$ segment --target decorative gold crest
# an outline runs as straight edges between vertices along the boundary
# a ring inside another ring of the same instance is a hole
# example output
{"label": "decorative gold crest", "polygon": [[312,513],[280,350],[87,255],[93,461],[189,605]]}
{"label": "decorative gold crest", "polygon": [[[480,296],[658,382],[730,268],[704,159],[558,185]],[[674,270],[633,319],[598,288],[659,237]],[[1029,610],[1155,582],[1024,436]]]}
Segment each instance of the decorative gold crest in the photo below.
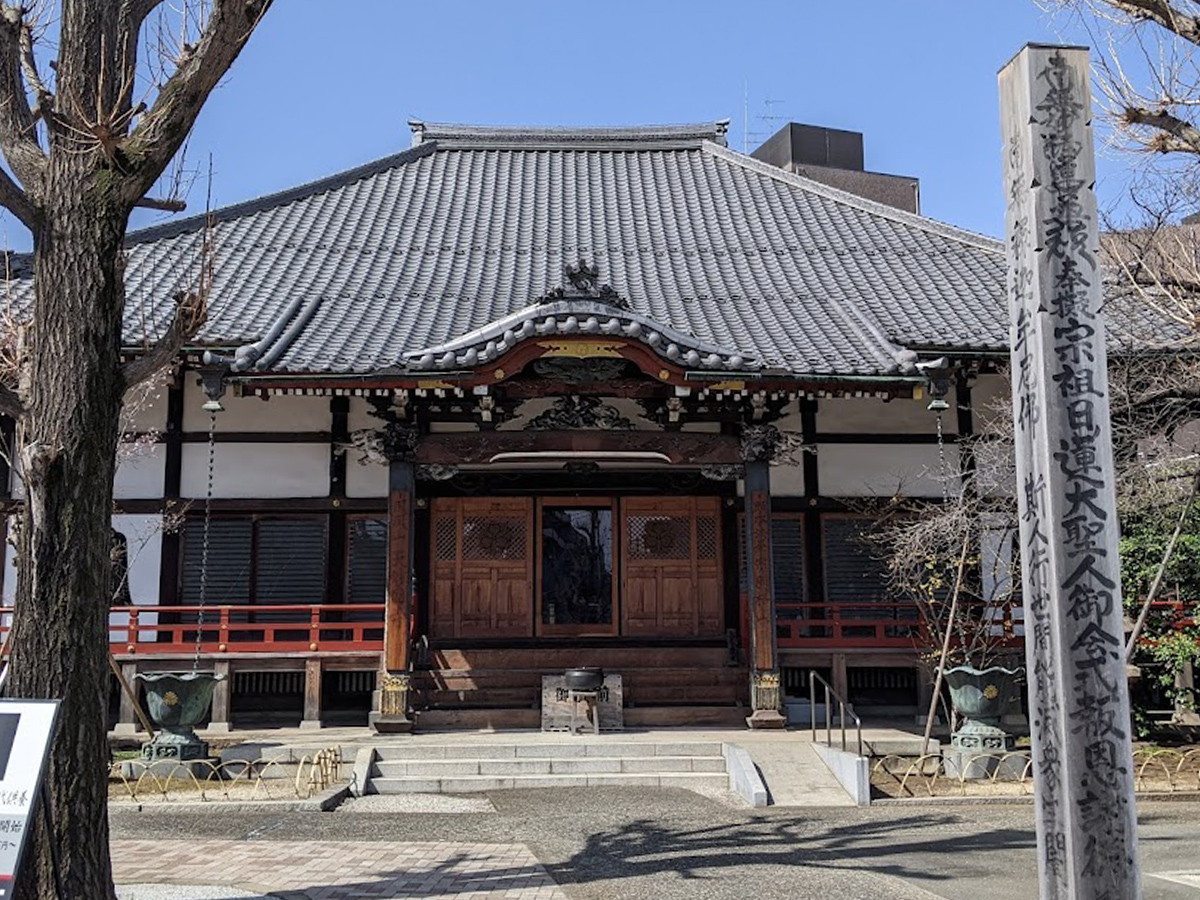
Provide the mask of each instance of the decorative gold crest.
{"label": "decorative gold crest", "polygon": [[620,349],[624,346],[624,342],[616,341],[590,341],[565,340],[561,341],[539,341],[537,345],[545,350],[544,356],[555,357],[587,358],[608,357],[621,357]]}

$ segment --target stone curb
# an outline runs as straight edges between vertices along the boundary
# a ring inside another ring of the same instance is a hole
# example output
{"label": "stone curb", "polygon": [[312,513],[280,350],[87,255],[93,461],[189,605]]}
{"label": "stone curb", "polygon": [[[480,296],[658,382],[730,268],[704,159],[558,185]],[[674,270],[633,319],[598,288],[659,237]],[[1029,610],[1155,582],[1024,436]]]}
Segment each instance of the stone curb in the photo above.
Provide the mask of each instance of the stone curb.
{"label": "stone curb", "polygon": [[738,744],[722,743],[722,754],[725,758],[730,790],[740,796],[753,808],[762,808],[768,806],[768,794],[767,789],[749,753]]}

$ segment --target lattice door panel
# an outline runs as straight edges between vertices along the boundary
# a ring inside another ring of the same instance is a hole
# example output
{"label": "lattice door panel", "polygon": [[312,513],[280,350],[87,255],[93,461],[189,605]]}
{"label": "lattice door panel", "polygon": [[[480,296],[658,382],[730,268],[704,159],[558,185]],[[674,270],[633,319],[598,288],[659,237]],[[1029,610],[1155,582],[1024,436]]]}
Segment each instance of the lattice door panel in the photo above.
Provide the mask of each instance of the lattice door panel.
{"label": "lattice door panel", "polygon": [[624,593],[623,612],[624,634],[650,636],[718,636],[724,632],[723,585],[721,573],[720,502],[718,498],[638,498],[622,501],[622,527],[624,555]]}
{"label": "lattice door panel", "polygon": [[533,553],[532,500],[523,498],[437,498],[432,505],[433,546],[431,631],[436,638],[456,638],[532,636],[533,619]]}

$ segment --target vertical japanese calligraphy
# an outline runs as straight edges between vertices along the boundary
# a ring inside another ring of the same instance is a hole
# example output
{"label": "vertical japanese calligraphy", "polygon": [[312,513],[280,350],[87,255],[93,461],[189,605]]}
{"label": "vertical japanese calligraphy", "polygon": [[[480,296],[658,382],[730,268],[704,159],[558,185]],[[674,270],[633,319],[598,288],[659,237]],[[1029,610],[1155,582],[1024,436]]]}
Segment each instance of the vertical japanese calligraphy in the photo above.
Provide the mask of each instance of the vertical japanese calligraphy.
{"label": "vertical japanese calligraphy", "polygon": [[1140,896],[1134,815],[1128,695],[1122,651],[1123,637],[1104,325],[1100,312],[1102,275],[1096,253],[1098,241],[1087,53],[1084,49],[1029,44],[1000,74],[1004,160],[1013,406],[1028,665],[1042,899],[1127,900]]}

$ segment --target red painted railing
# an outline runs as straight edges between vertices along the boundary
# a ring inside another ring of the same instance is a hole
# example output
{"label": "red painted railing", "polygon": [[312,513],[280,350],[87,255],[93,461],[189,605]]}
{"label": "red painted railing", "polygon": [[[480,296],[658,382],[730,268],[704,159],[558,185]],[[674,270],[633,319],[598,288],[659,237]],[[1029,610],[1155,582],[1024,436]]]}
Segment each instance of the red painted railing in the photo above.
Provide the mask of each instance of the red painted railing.
{"label": "red painted railing", "polygon": [[[267,653],[353,651],[378,651],[383,649],[384,604],[330,604],[320,605],[207,606],[203,611],[201,652],[206,654],[223,653]],[[200,606],[124,606],[111,609],[109,631],[112,652],[119,655],[151,655],[195,652]],[[0,636],[6,636],[13,611],[0,608]]]}
{"label": "red painted railing", "polygon": [[878,647],[911,649],[920,636],[921,624],[917,608],[910,602],[879,602],[845,603],[805,602],[805,603],[777,603],[777,632],[779,647],[826,648],[873,648]]}

